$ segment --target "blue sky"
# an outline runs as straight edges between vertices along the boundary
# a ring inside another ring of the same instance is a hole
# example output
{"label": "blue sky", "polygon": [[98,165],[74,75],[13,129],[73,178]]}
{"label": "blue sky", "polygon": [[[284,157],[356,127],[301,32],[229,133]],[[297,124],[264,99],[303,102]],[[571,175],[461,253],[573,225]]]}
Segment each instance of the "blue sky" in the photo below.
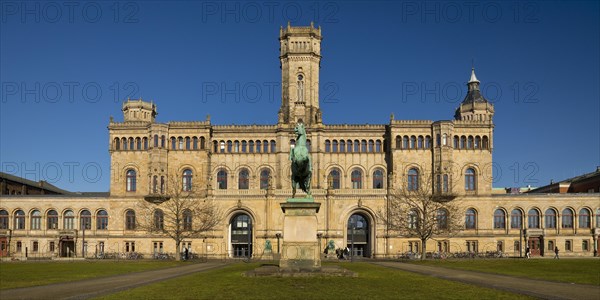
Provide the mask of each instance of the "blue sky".
{"label": "blue sky", "polygon": [[[122,121],[121,104],[127,97],[156,101],[158,108],[158,122],[204,120],[209,113],[213,124],[275,124],[280,101],[280,73],[278,57],[278,29],[290,20],[293,25],[308,25],[311,20],[322,27],[321,106],[325,123],[386,124],[392,112],[397,119],[447,120],[453,118],[454,111],[463,98],[473,61],[485,96],[495,104],[494,163],[494,187],[537,186],[595,170],[600,164],[600,9],[598,2],[503,2],[423,2],[418,1],[378,2],[256,2],[172,1],[118,2],[110,1],[78,2],[2,1],[0,7],[0,79],[1,83],[0,124],[0,159],[2,171],[35,180],[44,179],[62,188],[75,191],[108,191],[110,177],[107,124],[110,116]],[[206,90],[217,85],[217,92]]]}

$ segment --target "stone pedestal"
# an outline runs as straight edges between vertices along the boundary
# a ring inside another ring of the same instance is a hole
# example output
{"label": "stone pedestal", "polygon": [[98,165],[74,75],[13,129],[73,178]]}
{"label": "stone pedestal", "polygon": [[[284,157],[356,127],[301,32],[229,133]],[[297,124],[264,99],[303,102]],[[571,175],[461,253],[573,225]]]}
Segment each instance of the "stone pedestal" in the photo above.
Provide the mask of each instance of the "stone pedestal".
{"label": "stone pedestal", "polygon": [[285,202],[280,204],[284,213],[283,230],[283,239],[281,257],[279,265],[282,272],[316,272],[321,270],[320,248],[317,237],[317,214],[321,204],[314,202],[312,198],[290,198]]}

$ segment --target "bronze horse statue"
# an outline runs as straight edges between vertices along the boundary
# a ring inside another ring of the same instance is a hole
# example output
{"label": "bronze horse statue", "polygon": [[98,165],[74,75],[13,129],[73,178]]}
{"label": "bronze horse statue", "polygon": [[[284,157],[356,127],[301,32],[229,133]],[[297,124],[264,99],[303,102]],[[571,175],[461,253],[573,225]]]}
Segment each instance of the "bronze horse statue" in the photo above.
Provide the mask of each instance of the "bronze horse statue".
{"label": "bronze horse statue", "polygon": [[307,140],[305,127],[302,123],[298,123],[295,127],[296,140],[295,147],[291,149],[290,154],[291,166],[292,198],[295,198],[296,190],[299,186],[307,195],[306,198],[311,197],[311,190],[312,162],[306,143]]}

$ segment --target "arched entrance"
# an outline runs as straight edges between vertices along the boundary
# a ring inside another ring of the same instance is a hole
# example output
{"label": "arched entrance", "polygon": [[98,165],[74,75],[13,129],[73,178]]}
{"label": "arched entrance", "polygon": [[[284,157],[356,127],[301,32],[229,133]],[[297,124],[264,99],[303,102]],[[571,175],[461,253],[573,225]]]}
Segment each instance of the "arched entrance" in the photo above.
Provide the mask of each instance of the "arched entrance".
{"label": "arched entrance", "polygon": [[251,257],[252,253],[252,220],[248,214],[244,213],[239,213],[234,216],[231,220],[230,227],[230,241],[231,245],[232,257]]}
{"label": "arched entrance", "polygon": [[355,257],[371,257],[370,232],[370,228],[368,219],[364,214],[356,213],[351,215],[348,221],[347,226],[347,246]]}

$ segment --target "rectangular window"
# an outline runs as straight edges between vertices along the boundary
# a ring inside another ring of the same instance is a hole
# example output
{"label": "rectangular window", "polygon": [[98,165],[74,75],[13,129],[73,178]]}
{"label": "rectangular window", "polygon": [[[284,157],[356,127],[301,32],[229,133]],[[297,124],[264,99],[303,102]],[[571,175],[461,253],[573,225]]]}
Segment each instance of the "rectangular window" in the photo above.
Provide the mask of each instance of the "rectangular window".
{"label": "rectangular window", "polygon": [[582,251],[589,251],[590,249],[589,244],[589,240],[582,240]]}
{"label": "rectangular window", "polygon": [[566,240],[565,243],[565,251],[572,252],[572,241],[570,240]]}
{"label": "rectangular window", "polygon": [[467,252],[477,253],[478,251],[478,241],[467,241],[466,244],[467,248]]}
{"label": "rectangular window", "polygon": [[497,241],[497,252],[503,252],[504,250],[504,242],[502,241]]}
{"label": "rectangular window", "polygon": [[54,252],[55,250],[55,242],[49,242],[49,250],[50,252]]}
{"label": "rectangular window", "polygon": [[520,242],[518,241],[514,241],[513,251],[517,252],[520,251]]}
{"label": "rectangular window", "polygon": [[20,252],[18,253],[22,252],[22,243],[21,241],[17,241],[16,244],[16,252]]}
{"label": "rectangular window", "polygon": [[413,242],[409,242],[409,252],[415,253],[419,253],[419,242],[417,241],[411,241]]}
{"label": "rectangular window", "polygon": [[37,241],[33,241],[32,244],[32,252],[38,252],[39,248],[39,243]]}
{"label": "rectangular window", "polygon": [[548,246],[547,250],[550,251],[554,251],[555,245],[555,241],[553,240],[549,240],[547,246]]}

